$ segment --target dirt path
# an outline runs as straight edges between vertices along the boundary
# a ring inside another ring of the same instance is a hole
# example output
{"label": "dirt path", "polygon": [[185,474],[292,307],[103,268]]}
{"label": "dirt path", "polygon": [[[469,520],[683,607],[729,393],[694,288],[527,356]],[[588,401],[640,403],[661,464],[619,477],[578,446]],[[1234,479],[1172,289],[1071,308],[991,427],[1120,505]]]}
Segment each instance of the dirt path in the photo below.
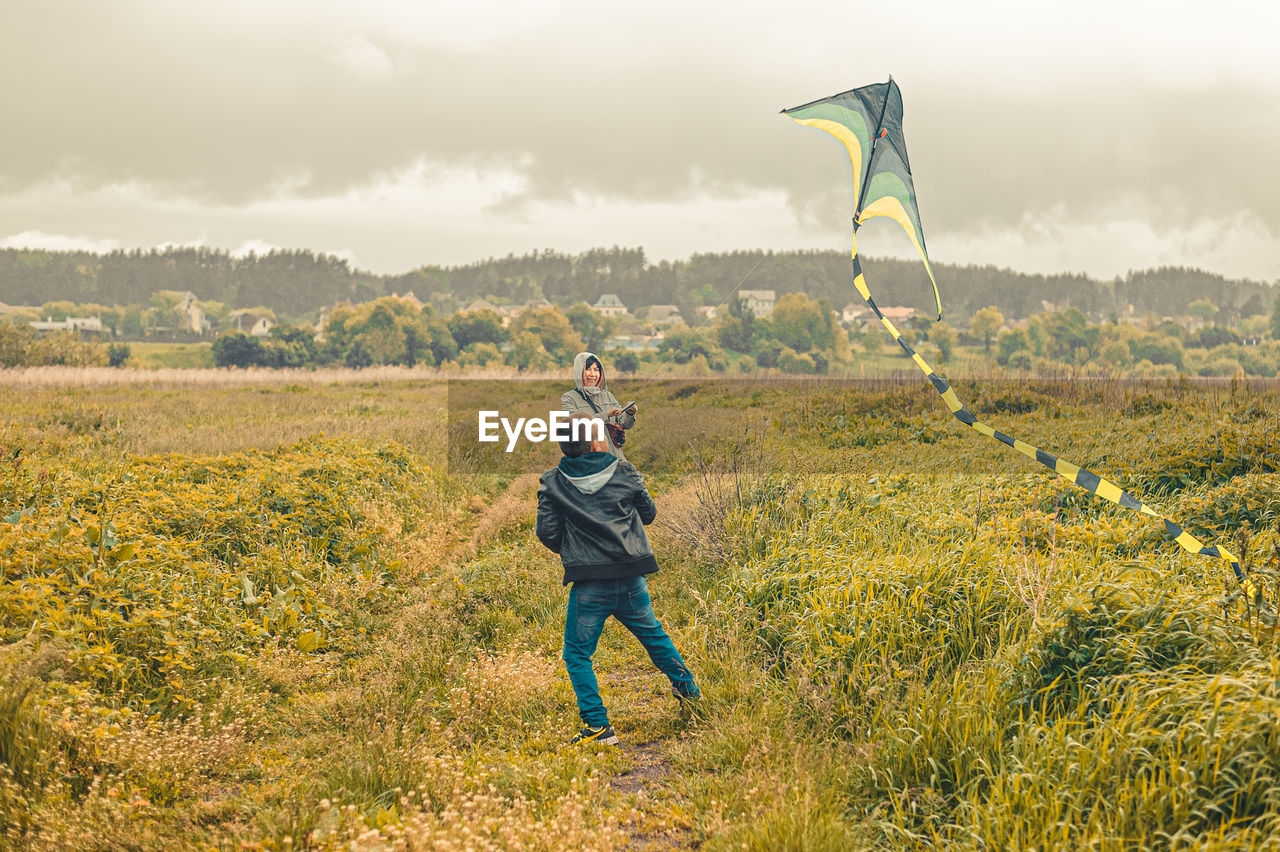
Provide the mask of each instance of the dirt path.
{"label": "dirt path", "polygon": [[[627,850],[670,850],[698,848],[687,820],[687,807],[682,797],[679,770],[670,753],[673,743],[695,730],[697,723],[673,698],[666,678],[654,667],[635,638],[617,622],[608,621],[594,663],[604,699],[622,742],[610,763],[615,767],[604,780],[609,811],[624,824],[630,836]],[[462,565],[481,556],[486,547],[515,525],[531,521],[536,504],[537,475],[529,474],[512,481],[508,488],[481,511],[469,539],[453,556]],[[557,658],[554,665],[563,674],[563,665]],[[563,606],[555,617],[563,620]]]}

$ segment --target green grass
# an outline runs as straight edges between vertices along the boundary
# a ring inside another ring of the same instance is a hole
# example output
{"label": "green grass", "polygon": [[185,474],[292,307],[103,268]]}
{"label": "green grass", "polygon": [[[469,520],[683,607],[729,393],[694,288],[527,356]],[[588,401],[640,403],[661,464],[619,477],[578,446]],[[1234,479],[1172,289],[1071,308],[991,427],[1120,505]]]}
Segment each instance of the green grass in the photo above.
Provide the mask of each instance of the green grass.
{"label": "green grass", "polygon": [[[621,750],[568,749],[577,711],[559,656],[565,594],[557,560],[532,537],[533,477],[447,475],[443,386],[424,380],[324,386],[0,389],[0,504],[5,644],[0,647],[0,819],[14,848],[375,848],[400,836],[418,847],[799,849],[898,848],[1263,848],[1274,844],[1280,809],[1280,650],[1266,614],[1225,597],[1222,563],[1182,552],[1151,518],[1100,501],[953,421],[928,387],[633,382],[643,418],[626,448],[656,490],[660,517],[650,531],[663,570],[650,579],[655,607],[707,696],[700,714],[681,713],[633,638],[611,624],[595,660]],[[1276,434],[1276,397],[1242,388],[960,383],[960,394],[992,424],[1114,478],[1212,542],[1236,547],[1272,596],[1278,594],[1280,491],[1266,436]],[[528,384],[529,405],[550,392]]]}
{"label": "green grass", "polygon": [[126,365],[144,369],[177,368],[182,369],[213,368],[212,343],[165,343],[140,341],[127,343],[131,353]]}

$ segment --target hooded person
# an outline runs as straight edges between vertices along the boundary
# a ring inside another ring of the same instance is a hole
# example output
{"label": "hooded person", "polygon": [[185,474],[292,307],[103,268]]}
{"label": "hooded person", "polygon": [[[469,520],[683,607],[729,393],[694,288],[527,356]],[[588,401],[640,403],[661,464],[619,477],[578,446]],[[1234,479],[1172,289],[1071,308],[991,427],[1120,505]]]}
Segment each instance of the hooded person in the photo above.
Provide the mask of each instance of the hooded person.
{"label": "hooded person", "polygon": [[571,413],[580,413],[603,419],[610,434],[608,452],[618,459],[626,460],[620,447],[623,433],[635,425],[635,407],[623,413],[620,403],[607,388],[603,365],[598,357],[590,352],[580,352],[575,357],[573,367],[574,389],[561,395],[561,409]]}
{"label": "hooded person", "polygon": [[[563,457],[557,466],[541,474],[537,496],[536,535],[543,545],[561,557],[564,585],[572,585],[566,607],[563,656],[584,726],[571,742],[614,744],[618,741],[602,699],[592,660],[607,618],[616,618],[637,638],[656,667],[669,678],[672,694],[685,707],[698,703],[701,693],[681,656],[654,613],[646,577],[660,569],[644,528],[656,518],[657,508],[636,468],[624,459],[617,459],[607,451],[608,437],[595,429],[560,442]],[[592,415],[578,414],[571,419],[588,425],[600,423]]]}

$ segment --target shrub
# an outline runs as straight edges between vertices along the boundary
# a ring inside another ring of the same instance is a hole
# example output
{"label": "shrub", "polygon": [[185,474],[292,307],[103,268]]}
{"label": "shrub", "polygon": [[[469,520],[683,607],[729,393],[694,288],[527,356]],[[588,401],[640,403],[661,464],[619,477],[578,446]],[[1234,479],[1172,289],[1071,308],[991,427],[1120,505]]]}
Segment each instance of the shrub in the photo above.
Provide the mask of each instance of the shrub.
{"label": "shrub", "polygon": [[128,344],[114,343],[108,347],[107,357],[109,367],[123,367],[129,359],[131,355],[131,350]]}

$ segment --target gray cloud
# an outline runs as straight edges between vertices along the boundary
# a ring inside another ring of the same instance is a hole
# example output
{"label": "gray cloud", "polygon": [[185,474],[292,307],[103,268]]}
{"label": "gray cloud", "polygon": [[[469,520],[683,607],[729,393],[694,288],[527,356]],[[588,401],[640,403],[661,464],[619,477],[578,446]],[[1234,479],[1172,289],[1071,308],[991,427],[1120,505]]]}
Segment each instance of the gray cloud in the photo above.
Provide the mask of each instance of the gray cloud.
{"label": "gray cloud", "polygon": [[[993,58],[977,32],[935,42],[875,40],[851,62],[830,33],[815,32],[816,48],[805,41],[805,26],[787,26],[747,4],[732,17],[690,12],[687,20],[577,6],[489,44],[459,38],[456,48],[427,25],[400,34],[386,17],[370,27],[339,4],[280,6],[256,22],[241,6],[228,13],[187,3],[16,3],[0,36],[0,71],[13,85],[0,142],[0,192],[12,195],[58,179],[82,192],[133,182],[155,195],[232,208],[275,197],[320,198],[337,195],[418,163],[480,171],[516,171],[524,180],[491,211],[517,213],[539,203],[571,203],[584,196],[636,203],[742,196],[775,188],[790,194],[792,209],[823,221],[848,219],[847,162],[833,141],[778,117],[778,109],[881,78],[896,65],[906,101],[906,126],[926,230],[932,236],[1022,225],[1050,211],[1085,220],[1143,217],[1158,230],[1247,214],[1275,237],[1280,231],[1280,201],[1271,190],[1280,171],[1280,99],[1272,76],[1241,84],[1224,46],[1223,73],[1196,82],[1155,73],[1170,63],[1157,43],[1148,62],[1118,52],[1124,32],[1094,42],[1050,41],[1037,58],[1033,38],[1053,39],[1053,18],[1024,25],[1027,44]],[[810,23],[863,21],[892,33],[884,12],[818,6]]]}

